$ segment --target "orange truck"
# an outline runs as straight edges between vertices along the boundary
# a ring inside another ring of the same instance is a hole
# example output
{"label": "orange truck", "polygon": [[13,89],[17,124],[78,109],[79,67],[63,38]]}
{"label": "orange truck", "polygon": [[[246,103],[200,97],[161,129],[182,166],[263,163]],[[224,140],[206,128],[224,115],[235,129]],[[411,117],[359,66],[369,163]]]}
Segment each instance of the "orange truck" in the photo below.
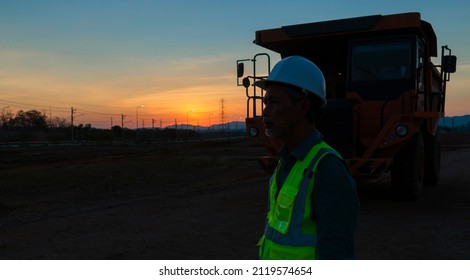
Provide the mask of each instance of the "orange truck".
{"label": "orange truck", "polygon": [[[441,65],[435,65],[430,58],[438,56],[437,39],[431,24],[421,19],[419,12],[389,15],[378,15],[285,26],[273,29],[256,31],[254,43],[279,54],[282,58],[294,55],[304,56],[314,62],[323,71],[326,81],[328,105],[323,110],[317,126],[324,136],[325,141],[342,154],[355,178],[376,178],[390,170],[392,187],[402,199],[417,199],[424,184],[434,185],[438,183],[441,163],[438,124],[439,118],[444,116],[446,93],[446,82],[450,80],[450,74],[456,72],[456,58],[447,46],[441,46]],[[266,147],[270,155],[260,158],[263,168],[272,171],[277,162],[277,152],[282,143],[266,136],[262,119],[264,91],[252,85],[255,81],[266,78],[271,68],[270,55],[262,52],[249,59],[237,60],[237,85],[245,87],[247,99],[246,129],[248,137]],[[245,63],[253,67],[249,75],[245,76]]]}

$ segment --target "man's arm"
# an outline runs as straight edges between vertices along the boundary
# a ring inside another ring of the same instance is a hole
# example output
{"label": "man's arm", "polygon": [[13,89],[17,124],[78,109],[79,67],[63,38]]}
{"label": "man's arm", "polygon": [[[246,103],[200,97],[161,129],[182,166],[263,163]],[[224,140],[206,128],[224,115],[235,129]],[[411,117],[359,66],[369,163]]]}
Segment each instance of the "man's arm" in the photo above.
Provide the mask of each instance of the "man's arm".
{"label": "man's arm", "polygon": [[312,216],[317,222],[317,230],[318,238],[317,249],[317,254],[320,259],[355,259],[355,235],[358,222],[359,210],[359,200],[357,194],[355,181],[350,175],[344,163],[338,158],[332,155],[328,155],[323,158],[318,167],[316,175],[312,198],[313,202],[313,211]]}

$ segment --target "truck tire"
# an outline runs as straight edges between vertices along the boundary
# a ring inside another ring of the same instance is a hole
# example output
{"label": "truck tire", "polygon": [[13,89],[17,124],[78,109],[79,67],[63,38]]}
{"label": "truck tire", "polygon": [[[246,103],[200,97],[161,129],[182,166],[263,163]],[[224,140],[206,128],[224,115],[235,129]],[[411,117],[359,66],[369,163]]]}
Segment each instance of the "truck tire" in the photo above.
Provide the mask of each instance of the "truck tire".
{"label": "truck tire", "polygon": [[441,161],[440,140],[438,133],[436,136],[429,134],[425,134],[424,140],[425,150],[425,161],[424,184],[427,185],[437,185],[440,178]]}
{"label": "truck tire", "polygon": [[412,201],[416,200],[421,192],[423,185],[425,164],[424,159],[424,144],[421,132],[417,132],[410,140],[395,156],[391,171],[392,188],[399,199],[403,200]]}

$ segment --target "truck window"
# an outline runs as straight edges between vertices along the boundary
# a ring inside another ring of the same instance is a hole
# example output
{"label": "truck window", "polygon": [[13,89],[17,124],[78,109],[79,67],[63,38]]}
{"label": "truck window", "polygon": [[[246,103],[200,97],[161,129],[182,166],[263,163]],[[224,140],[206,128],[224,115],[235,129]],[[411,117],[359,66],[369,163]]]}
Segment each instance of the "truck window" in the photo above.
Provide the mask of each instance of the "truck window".
{"label": "truck window", "polygon": [[350,82],[355,83],[360,82],[379,81],[402,80],[410,78],[411,54],[410,42],[388,42],[386,43],[371,43],[360,45],[359,44],[352,47],[351,58],[351,73]]}

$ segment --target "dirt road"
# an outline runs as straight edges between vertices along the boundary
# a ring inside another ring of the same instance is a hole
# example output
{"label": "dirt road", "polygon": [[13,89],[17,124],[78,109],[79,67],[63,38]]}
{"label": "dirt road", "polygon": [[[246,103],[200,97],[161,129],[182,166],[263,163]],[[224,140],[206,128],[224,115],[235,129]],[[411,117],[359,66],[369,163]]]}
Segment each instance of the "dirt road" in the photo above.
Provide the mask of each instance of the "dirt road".
{"label": "dirt road", "polygon": [[361,200],[361,220],[358,235],[358,257],[364,259],[470,259],[470,149],[463,149],[446,151],[442,153],[441,182],[436,186],[428,186],[423,189],[423,193],[416,202],[402,202],[390,199],[389,184],[366,185],[359,189]]}
{"label": "dirt road", "polygon": [[[46,150],[0,151],[0,259],[257,259],[256,244],[262,232],[266,206],[268,176],[259,167],[255,159],[265,151],[244,141],[229,142],[187,143],[141,147],[92,147],[85,150],[78,148],[55,151]],[[470,149],[460,149],[443,152],[442,178],[440,186],[425,188],[422,197],[416,202],[402,202],[389,199],[389,183],[360,184],[359,191],[362,206],[357,246],[359,259],[470,259],[470,168]]]}

